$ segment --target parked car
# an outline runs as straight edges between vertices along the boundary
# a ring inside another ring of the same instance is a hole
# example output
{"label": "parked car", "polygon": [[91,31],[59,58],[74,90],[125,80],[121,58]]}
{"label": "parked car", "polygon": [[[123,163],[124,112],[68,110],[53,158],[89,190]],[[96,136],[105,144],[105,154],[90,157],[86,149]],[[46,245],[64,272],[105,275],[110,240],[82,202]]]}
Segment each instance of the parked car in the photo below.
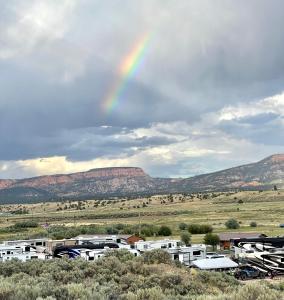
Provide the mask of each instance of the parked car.
{"label": "parked car", "polygon": [[261,278],[265,278],[265,273],[254,267],[246,265],[246,266],[239,267],[234,274],[235,278],[243,280]]}

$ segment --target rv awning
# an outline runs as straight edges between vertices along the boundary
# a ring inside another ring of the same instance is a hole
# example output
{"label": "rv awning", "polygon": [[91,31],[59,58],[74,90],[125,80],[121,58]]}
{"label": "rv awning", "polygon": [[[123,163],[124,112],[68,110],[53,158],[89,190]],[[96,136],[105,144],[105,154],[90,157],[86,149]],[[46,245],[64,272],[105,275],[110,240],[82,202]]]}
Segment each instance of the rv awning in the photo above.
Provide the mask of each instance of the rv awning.
{"label": "rv awning", "polygon": [[224,269],[229,268],[235,268],[239,265],[227,257],[223,257],[225,258],[204,259],[198,260],[192,262],[193,265],[202,270]]}

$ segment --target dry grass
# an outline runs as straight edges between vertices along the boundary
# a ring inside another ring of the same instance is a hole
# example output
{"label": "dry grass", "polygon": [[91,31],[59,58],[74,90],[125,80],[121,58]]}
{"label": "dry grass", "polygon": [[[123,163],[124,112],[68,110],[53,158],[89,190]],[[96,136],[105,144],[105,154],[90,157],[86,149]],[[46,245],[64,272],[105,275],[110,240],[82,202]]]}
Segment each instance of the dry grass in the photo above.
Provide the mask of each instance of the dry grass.
{"label": "dry grass", "polygon": [[[225,221],[230,218],[234,218],[241,222],[241,228],[237,231],[247,231],[264,233],[271,236],[280,235],[284,235],[284,229],[279,227],[279,223],[284,223],[284,191],[268,191],[264,192],[241,192],[230,194],[225,193],[213,194],[207,194],[206,199],[199,195],[185,196],[175,194],[172,201],[167,195],[140,199],[128,200],[122,199],[118,200],[106,201],[88,200],[83,202],[85,209],[81,210],[74,208],[70,208],[70,204],[75,202],[62,202],[44,203],[21,205],[30,211],[28,215],[9,215],[0,217],[0,227],[6,227],[28,219],[34,219],[41,223],[74,225],[83,224],[99,224],[103,225],[116,223],[131,224],[139,224],[139,212],[140,214],[140,222],[160,225],[164,224],[168,225],[172,228],[174,236],[179,236],[178,224],[182,222],[187,223],[198,223],[209,224],[213,226],[215,232],[223,232],[227,231],[224,225]],[[7,212],[18,209],[20,205],[1,205],[2,212]],[[203,235],[195,235],[192,242],[199,242],[203,240]],[[258,225],[255,229],[249,226],[251,221],[256,221]],[[63,208],[67,206],[66,210],[56,211],[59,207]],[[143,203],[147,203],[147,207],[143,207]],[[8,238],[7,233],[4,238]],[[2,240],[4,236],[0,235]]]}

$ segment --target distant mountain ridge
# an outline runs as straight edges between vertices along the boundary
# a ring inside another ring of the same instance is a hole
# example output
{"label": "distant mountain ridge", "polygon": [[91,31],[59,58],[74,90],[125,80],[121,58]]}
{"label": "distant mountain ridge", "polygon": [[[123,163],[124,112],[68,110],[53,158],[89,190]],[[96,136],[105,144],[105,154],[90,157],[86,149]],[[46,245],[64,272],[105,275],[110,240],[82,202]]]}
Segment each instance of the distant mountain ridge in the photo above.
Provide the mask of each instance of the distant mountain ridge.
{"label": "distant mountain ridge", "polygon": [[235,189],[269,189],[276,185],[280,188],[284,188],[284,154],[275,154],[264,159],[258,162],[219,171],[207,174],[195,176],[191,178],[185,179],[179,183],[180,189],[185,189],[189,186],[192,191],[207,191]]}
{"label": "distant mountain ridge", "polygon": [[66,174],[49,175],[17,180],[9,179],[0,180],[0,203],[15,203],[50,200],[67,199],[84,199],[98,197],[123,196],[145,194],[182,192],[193,192],[222,191],[236,189],[271,189],[275,184],[280,188],[284,188],[284,154],[277,154],[266,158],[258,162],[240,166],[208,174],[200,175],[184,179],[158,178],[153,178],[144,172],[141,168],[133,167],[123,167],[92,169],[86,172],[81,172],[70,174]]}

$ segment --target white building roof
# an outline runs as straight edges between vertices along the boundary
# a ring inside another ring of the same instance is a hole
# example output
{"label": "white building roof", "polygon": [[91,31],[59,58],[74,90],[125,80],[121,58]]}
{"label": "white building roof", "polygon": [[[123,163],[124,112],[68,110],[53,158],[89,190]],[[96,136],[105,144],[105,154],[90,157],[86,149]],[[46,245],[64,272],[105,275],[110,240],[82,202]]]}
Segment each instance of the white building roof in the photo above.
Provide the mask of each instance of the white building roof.
{"label": "white building roof", "polygon": [[222,258],[208,259],[204,259],[193,261],[193,265],[202,270],[222,269],[229,268],[234,268],[238,266],[238,264],[226,257]]}

